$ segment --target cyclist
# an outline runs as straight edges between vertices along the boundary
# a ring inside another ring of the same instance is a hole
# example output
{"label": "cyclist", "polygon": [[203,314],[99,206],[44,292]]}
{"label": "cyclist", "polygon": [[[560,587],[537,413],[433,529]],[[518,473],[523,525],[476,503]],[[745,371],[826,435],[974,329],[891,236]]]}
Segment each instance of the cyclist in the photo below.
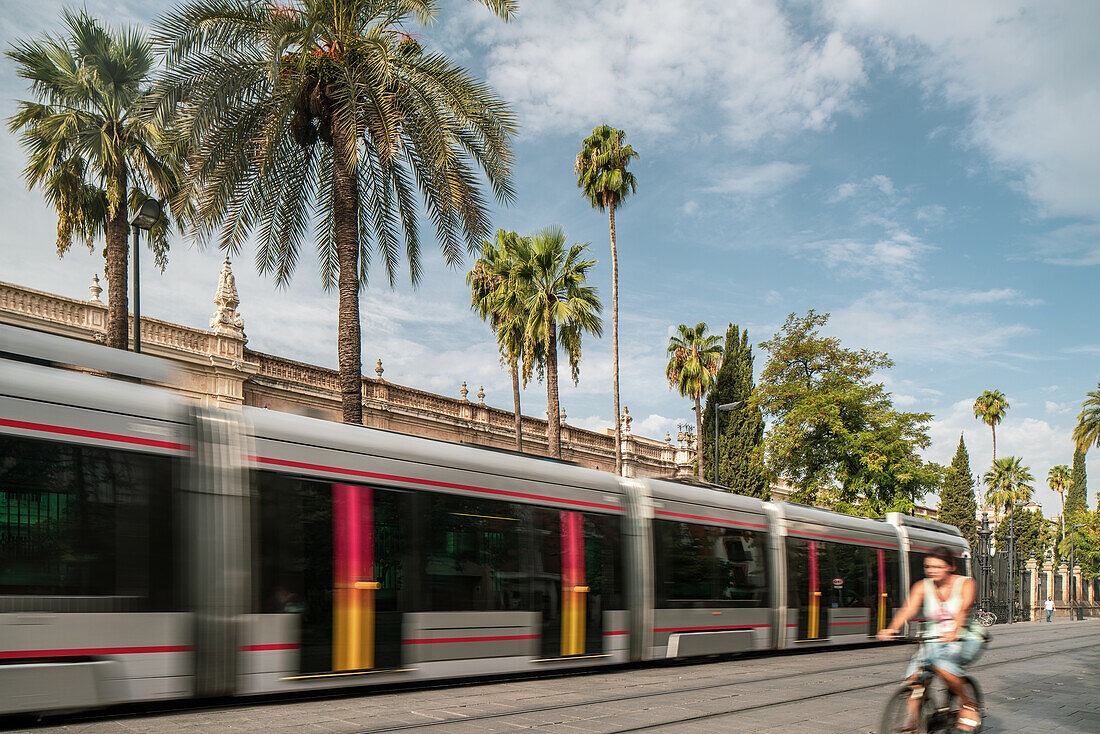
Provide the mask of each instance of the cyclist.
{"label": "cyclist", "polygon": [[933,549],[924,561],[924,579],[914,584],[906,601],[890,623],[877,634],[880,640],[890,640],[923,608],[923,618],[928,624],[927,641],[914,656],[905,675],[913,691],[909,706],[909,730],[916,731],[920,702],[924,692],[919,687],[919,672],[927,662],[945,682],[960,703],[957,731],[972,732],[981,724],[977,703],[971,699],[962,680],[963,668],[975,659],[981,651],[983,638],[969,632],[968,623],[975,596],[975,585],[972,579],[955,574],[955,560],[950,550],[942,546]]}

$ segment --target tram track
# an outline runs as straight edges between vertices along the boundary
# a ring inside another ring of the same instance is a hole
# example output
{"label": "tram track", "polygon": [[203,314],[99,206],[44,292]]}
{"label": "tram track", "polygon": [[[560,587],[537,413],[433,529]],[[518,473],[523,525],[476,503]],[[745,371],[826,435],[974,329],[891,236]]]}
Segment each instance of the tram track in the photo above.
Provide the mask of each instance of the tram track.
{"label": "tram track", "polygon": [[[360,730],[359,734],[380,734],[387,732],[407,731],[536,714],[639,700],[671,695],[686,694],[790,679],[790,673],[735,681],[730,681],[658,691],[650,691],[629,695],[550,705],[518,710],[443,719]],[[619,730],[617,732],[646,731],[672,725],[716,718],[743,712],[793,704],[830,696],[881,687],[890,683],[880,682],[768,703],[755,705],[635,728]],[[905,658],[834,667],[802,672],[801,676],[812,676],[897,665]],[[972,666],[976,670],[1059,654],[1080,646],[1066,648]],[[1054,638],[1027,642],[1017,647],[1031,647],[1058,642],[1071,642],[1078,639],[1098,637],[1096,633],[1070,637],[1060,636]],[[1085,647],[1100,646],[1099,642]]]}

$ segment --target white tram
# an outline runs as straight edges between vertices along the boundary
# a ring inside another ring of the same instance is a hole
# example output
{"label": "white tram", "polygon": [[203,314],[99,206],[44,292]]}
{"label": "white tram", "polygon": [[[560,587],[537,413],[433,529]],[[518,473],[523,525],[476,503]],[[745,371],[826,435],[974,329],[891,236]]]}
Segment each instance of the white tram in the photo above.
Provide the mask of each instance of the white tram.
{"label": "white tram", "polygon": [[894,514],[881,522],[785,503],[772,503],[665,480],[629,480],[567,464],[250,408],[226,412],[188,404],[163,387],[169,368],[157,359],[0,325],[0,713],[69,710],[139,701],[269,693],[601,665],[653,659],[864,642],[888,622],[932,547],[946,545],[968,566],[969,546],[953,526]]}

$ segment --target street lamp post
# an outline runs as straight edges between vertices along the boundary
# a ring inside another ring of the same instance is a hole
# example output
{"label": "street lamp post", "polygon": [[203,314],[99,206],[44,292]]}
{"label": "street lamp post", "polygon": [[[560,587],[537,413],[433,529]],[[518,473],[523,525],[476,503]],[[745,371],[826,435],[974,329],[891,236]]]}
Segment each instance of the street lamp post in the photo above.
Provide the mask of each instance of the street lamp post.
{"label": "street lamp post", "polygon": [[977,532],[978,538],[978,568],[980,572],[979,587],[980,604],[981,608],[988,611],[991,607],[991,601],[989,597],[989,585],[991,565],[991,560],[989,555],[990,539],[994,532],[990,529],[988,515],[983,513],[981,527]]}
{"label": "street lamp post", "polygon": [[1016,614],[1016,589],[1017,565],[1016,556],[1017,552],[1016,543],[1016,537],[1014,533],[1014,516],[1017,508],[1026,506],[1029,503],[1023,502],[1014,502],[1014,505],[1009,515],[1009,546],[1007,559],[1009,568],[1009,580],[1008,589],[1010,595],[1008,617],[1010,623],[1014,623]]}
{"label": "street lamp post", "polygon": [[149,231],[160,219],[162,207],[158,200],[148,197],[140,206],[130,221],[133,232],[133,274],[134,328],[133,352],[141,353],[140,326],[140,291],[139,258],[139,230],[143,229]]}
{"label": "street lamp post", "polygon": [[719,475],[718,471],[719,465],[719,421],[720,411],[733,411],[740,407],[744,401],[738,401],[722,404],[718,404],[716,400],[715,409],[715,434],[714,447],[715,451],[713,464],[714,468],[714,484],[719,484]]}
{"label": "street lamp post", "polygon": [[[1071,553],[1070,566],[1069,570],[1071,588],[1070,599],[1070,621],[1076,621],[1080,619],[1080,610],[1076,604],[1076,583],[1073,570],[1075,566],[1075,539],[1076,529],[1082,527],[1086,527],[1086,524],[1070,524]],[[1076,620],[1075,617],[1075,608],[1076,610]]]}

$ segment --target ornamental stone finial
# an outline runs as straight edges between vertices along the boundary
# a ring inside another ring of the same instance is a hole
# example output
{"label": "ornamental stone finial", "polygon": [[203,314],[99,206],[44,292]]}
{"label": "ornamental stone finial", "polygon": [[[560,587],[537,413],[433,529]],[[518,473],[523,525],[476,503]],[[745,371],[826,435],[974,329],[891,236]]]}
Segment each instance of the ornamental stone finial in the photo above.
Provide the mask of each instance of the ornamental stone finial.
{"label": "ornamental stone finial", "polygon": [[239,299],[228,255],[224,259],[214,300],[216,310],[210,321],[210,328],[220,334],[231,336],[243,337],[243,319],[237,311],[239,304]]}
{"label": "ornamental stone finial", "polygon": [[100,295],[103,290],[99,283],[98,274],[94,274],[92,283],[89,287],[92,297],[90,300],[101,304]]}
{"label": "ornamental stone finial", "polygon": [[375,372],[379,381],[383,380],[383,373],[384,371],[381,358],[379,358],[376,365]]}
{"label": "ornamental stone finial", "polygon": [[479,390],[477,394],[478,399],[480,405],[484,405],[485,392],[483,386],[479,386]]}
{"label": "ornamental stone finial", "polygon": [[666,431],[666,436],[665,441],[666,445],[670,445],[672,444],[672,440],[670,434],[670,432]]}
{"label": "ornamental stone finial", "polygon": [[466,381],[462,381],[460,391],[462,401],[467,401],[468,390]]}
{"label": "ornamental stone finial", "polygon": [[560,413],[560,419],[563,423],[565,421],[567,417],[566,410],[562,406]]}
{"label": "ornamental stone finial", "polygon": [[624,406],[623,413],[620,420],[621,429],[623,433],[631,433],[631,424],[633,419],[629,413],[628,407]]}

